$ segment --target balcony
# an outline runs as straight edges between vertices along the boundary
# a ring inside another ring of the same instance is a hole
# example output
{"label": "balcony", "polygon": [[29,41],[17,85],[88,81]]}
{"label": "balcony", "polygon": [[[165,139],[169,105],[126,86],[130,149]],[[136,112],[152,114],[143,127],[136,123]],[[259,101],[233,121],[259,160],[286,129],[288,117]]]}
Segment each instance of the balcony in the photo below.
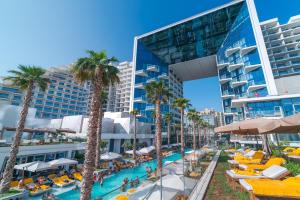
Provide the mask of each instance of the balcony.
{"label": "balcony", "polygon": [[156,78],[151,78],[147,80],[146,83],[149,83],[158,81],[158,79]]}
{"label": "balcony", "polygon": [[219,69],[222,69],[228,66],[230,64],[228,63],[219,63],[221,64],[217,64],[217,68]]}
{"label": "balcony", "polygon": [[135,88],[140,89],[144,89],[145,88],[145,84],[143,83],[137,83],[136,85],[135,83]]}
{"label": "balcony", "polygon": [[138,76],[141,76],[146,77],[147,75],[147,74],[146,70],[142,69],[143,70],[139,70],[134,73]]}
{"label": "balcony", "polygon": [[169,78],[167,74],[165,73],[162,74],[157,77],[160,79],[165,79],[165,80]]}
{"label": "balcony", "polygon": [[158,66],[156,65],[148,65],[147,67],[147,71],[158,72],[159,70]]}
{"label": "balcony", "polygon": [[223,74],[225,75],[221,75],[219,79],[220,83],[223,84],[231,81],[232,79],[229,75]]}
{"label": "balcony", "polygon": [[235,70],[244,66],[244,63],[239,63],[235,64],[230,64],[228,67],[228,71],[231,72]]}
{"label": "balcony", "polygon": [[241,56],[243,56],[253,51],[257,48],[255,44],[254,46],[250,46],[248,47],[242,48],[240,52],[241,52]]}
{"label": "balcony", "polygon": [[134,98],[134,102],[139,103],[146,103],[147,101],[146,97],[144,96],[140,96],[142,97],[138,97]]}
{"label": "balcony", "polygon": [[245,77],[243,76],[238,77],[232,78],[231,86],[233,87],[237,87],[242,85],[247,84],[247,81]]}
{"label": "balcony", "polygon": [[261,67],[261,64],[257,64],[255,65],[251,65],[245,66],[244,71],[245,69],[245,73],[249,73],[249,72],[253,71],[258,68]]}
{"label": "balcony", "polygon": [[227,91],[223,91],[221,97],[222,99],[235,98],[235,94],[232,92]]}
{"label": "balcony", "polygon": [[155,106],[153,105],[147,105],[145,109],[147,111],[154,110],[155,108]]}
{"label": "balcony", "polygon": [[252,85],[248,87],[247,92],[249,93],[253,91],[261,89],[266,87],[266,84],[261,84],[259,85]]}
{"label": "balcony", "polygon": [[238,47],[233,47],[235,48],[230,48],[225,51],[226,58],[227,57],[228,57],[237,52],[242,48]]}

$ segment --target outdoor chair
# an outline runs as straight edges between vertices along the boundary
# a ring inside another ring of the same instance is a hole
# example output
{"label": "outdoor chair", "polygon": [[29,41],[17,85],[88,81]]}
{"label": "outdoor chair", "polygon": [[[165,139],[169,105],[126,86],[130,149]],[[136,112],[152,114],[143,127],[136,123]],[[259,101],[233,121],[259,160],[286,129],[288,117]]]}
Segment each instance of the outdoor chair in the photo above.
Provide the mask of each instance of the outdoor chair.
{"label": "outdoor chair", "polygon": [[265,178],[274,179],[279,179],[289,174],[289,171],[284,167],[276,165],[272,165],[272,166],[262,171],[248,170],[238,170],[240,169],[227,170],[226,173],[229,177],[236,180],[239,179],[261,179]]}
{"label": "outdoor chair", "polygon": [[243,188],[250,192],[255,196],[271,198],[292,199],[300,199],[300,175],[299,175],[295,177],[290,177],[283,180],[258,179],[240,179],[239,181]]}
{"label": "outdoor chair", "polygon": [[237,156],[232,160],[228,160],[229,163],[234,165],[243,164],[260,164],[262,161],[264,157],[264,152],[260,151],[254,151],[254,154],[253,151],[249,151],[245,156]]}
{"label": "outdoor chair", "polygon": [[265,164],[239,164],[239,168],[244,170],[248,169],[257,170],[263,170],[268,168],[272,166],[273,165],[277,165],[281,166],[285,164],[286,162],[287,161],[283,158],[277,157],[272,157],[274,158],[270,158]]}

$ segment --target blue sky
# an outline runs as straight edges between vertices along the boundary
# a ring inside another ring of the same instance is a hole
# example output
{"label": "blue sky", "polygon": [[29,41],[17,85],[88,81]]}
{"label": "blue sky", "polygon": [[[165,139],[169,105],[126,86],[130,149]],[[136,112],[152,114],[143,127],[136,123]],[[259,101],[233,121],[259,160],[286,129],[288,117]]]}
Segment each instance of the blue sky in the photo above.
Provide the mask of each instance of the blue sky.
{"label": "blue sky", "polygon": [[[154,0],[75,0],[21,0],[0,0],[0,76],[5,75],[7,70],[14,68],[19,64],[39,65],[45,67],[61,65],[72,63],[78,58],[85,55],[84,51],[88,49],[98,50],[106,49],[109,55],[115,55],[120,61],[132,59],[132,55],[133,37],[198,13],[207,9],[215,7],[224,3],[229,2],[228,0],[174,0],[170,1]],[[184,93],[186,97],[191,99],[194,106],[200,109],[207,107],[221,110],[221,103],[217,78],[210,78],[201,80],[186,82],[184,85]],[[300,13],[300,0],[255,0],[260,20],[266,20],[277,16],[282,22],[286,22],[289,17]]]}

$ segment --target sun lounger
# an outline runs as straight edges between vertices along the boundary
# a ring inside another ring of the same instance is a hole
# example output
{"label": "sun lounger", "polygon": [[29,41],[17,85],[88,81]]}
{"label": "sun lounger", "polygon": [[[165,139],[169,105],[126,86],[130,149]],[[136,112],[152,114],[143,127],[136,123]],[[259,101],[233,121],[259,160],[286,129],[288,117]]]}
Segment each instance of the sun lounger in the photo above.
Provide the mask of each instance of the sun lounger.
{"label": "sun lounger", "polygon": [[53,178],[52,180],[54,184],[60,187],[63,187],[68,186],[75,183],[75,180],[69,178],[68,176],[64,175],[65,176]]}
{"label": "sun lounger", "polygon": [[32,196],[37,196],[42,194],[52,189],[50,188],[52,187],[45,185],[40,185],[42,186],[37,186],[32,190],[29,192],[29,195]]}
{"label": "sun lounger", "polygon": [[298,149],[294,149],[293,151],[287,153],[288,156],[300,156],[300,148],[296,148]]}
{"label": "sun lounger", "polygon": [[76,180],[82,181],[82,179],[83,179],[81,174],[79,172],[75,172],[73,175]]}
{"label": "sun lounger", "polygon": [[262,171],[248,170],[237,170],[239,169],[228,170],[227,169],[226,174],[233,179],[261,179],[265,178],[274,179],[279,179],[286,176],[289,172],[287,169],[281,166],[275,165],[272,166]]}
{"label": "sun lounger", "polygon": [[239,164],[239,168],[243,169],[244,170],[249,169],[258,170],[262,170],[266,169],[271,166],[273,165],[277,165],[281,166],[286,163],[286,160],[282,158],[276,157],[275,158],[271,158],[264,164]]}
{"label": "sun lounger", "polygon": [[286,152],[291,152],[296,149],[292,147],[285,147],[287,148],[283,149],[284,150],[282,151],[288,153]]}
{"label": "sun lounger", "polygon": [[243,156],[235,156],[233,160],[228,160],[228,163],[236,165],[239,164],[260,164],[262,160],[264,157],[264,152],[260,151],[251,151]]}
{"label": "sun lounger", "polygon": [[298,176],[296,177],[291,177],[287,178],[284,180],[279,180],[261,179],[257,180],[251,179],[240,179],[239,181],[242,186],[248,191],[253,193],[256,196],[268,197],[272,197],[284,199],[291,198],[300,199],[300,177]]}

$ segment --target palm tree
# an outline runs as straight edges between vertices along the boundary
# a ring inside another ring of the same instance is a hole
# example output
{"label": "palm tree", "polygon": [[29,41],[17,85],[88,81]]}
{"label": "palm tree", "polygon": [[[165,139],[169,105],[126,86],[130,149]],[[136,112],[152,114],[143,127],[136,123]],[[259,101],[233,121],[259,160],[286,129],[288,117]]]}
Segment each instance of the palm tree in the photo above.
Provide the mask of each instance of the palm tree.
{"label": "palm tree", "polygon": [[180,110],[181,118],[180,128],[181,142],[181,148],[182,160],[184,157],[184,145],[185,147],[184,142],[184,110],[189,108],[191,106],[190,101],[190,100],[183,98],[178,98],[176,99],[175,99],[173,103],[173,107],[174,107]]}
{"label": "palm tree", "polygon": [[196,110],[194,109],[190,109],[187,114],[188,119],[191,121],[192,121],[193,137],[193,150],[196,151],[196,124],[199,117],[199,116]]}
{"label": "palm tree", "polygon": [[201,127],[202,127],[204,122],[202,118],[200,116],[197,121],[198,136],[199,149],[201,146]]}
{"label": "palm tree", "polygon": [[100,96],[100,103],[99,114],[98,127],[98,131],[97,129],[98,134],[96,146],[95,167],[96,169],[100,168],[100,164],[101,148],[100,149],[101,141],[102,123],[103,116],[104,114],[103,109],[103,105],[107,102],[108,96],[107,92],[102,91],[102,92]]}
{"label": "palm tree", "polygon": [[[99,117],[98,124],[98,133],[96,149],[95,166],[97,168],[101,167],[100,166],[100,162],[101,150],[100,145],[101,141],[102,125],[102,121],[104,113],[103,110],[103,105],[107,102],[108,96],[108,95],[106,92],[102,91],[100,97]],[[105,69],[102,82],[103,82],[103,87],[107,87],[116,83],[119,83],[119,79],[118,75],[119,71],[116,67],[112,67],[110,66]]]}
{"label": "palm tree", "polygon": [[19,65],[17,70],[13,70],[9,71],[12,75],[5,78],[4,80],[11,81],[13,85],[18,87],[22,90],[27,92],[24,97],[22,109],[20,113],[20,119],[17,124],[16,133],[13,142],[11,146],[10,154],[3,174],[3,178],[0,184],[0,193],[3,193],[9,190],[11,180],[13,176],[14,165],[15,165],[21,139],[22,135],[24,129],[30,103],[32,96],[34,86],[38,86],[41,90],[45,90],[50,80],[44,77],[46,71],[40,67],[32,66]]}
{"label": "palm tree", "polygon": [[138,110],[133,110],[129,113],[133,116],[134,120],[134,134],[133,149],[133,158],[136,166],[137,161],[136,163],[136,149],[137,147],[136,142],[137,132],[136,125],[136,121],[137,115],[141,112]]}
{"label": "palm tree", "polygon": [[176,136],[176,139],[177,146],[178,148],[179,144],[178,131],[176,130],[180,129],[181,125],[177,123],[175,124],[174,125],[175,132]]}
{"label": "palm tree", "polygon": [[168,147],[170,147],[170,133],[171,129],[170,131],[171,125],[172,115],[171,113],[167,113],[164,115],[164,119],[167,123],[167,139]]}
{"label": "palm tree", "polygon": [[146,85],[145,88],[148,100],[150,102],[155,104],[155,123],[156,131],[155,129],[156,135],[156,142],[157,162],[157,174],[161,172],[162,172],[162,168],[161,149],[161,104],[163,103],[167,103],[170,95],[169,89],[167,88],[166,87],[164,82],[162,81],[158,81],[160,82],[152,82]]}
{"label": "palm tree", "polygon": [[111,71],[116,71],[112,65],[112,63],[118,60],[114,57],[108,58],[105,51],[96,52],[91,50],[87,51],[88,57],[79,58],[77,61],[72,67],[71,71],[72,71],[76,80],[80,83],[84,83],[87,81],[91,81],[93,91],[92,94],[90,109],[88,131],[86,148],[85,153],[85,157],[83,171],[83,178],[81,190],[81,194],[80,199],[85,200],[90,199],[93,182],[93,173],[95,169],[95,149],[97,141],[98,134],[99,112],[101,102],[100,98],[107,77],[109,73],[110,69],[114,69]]}

